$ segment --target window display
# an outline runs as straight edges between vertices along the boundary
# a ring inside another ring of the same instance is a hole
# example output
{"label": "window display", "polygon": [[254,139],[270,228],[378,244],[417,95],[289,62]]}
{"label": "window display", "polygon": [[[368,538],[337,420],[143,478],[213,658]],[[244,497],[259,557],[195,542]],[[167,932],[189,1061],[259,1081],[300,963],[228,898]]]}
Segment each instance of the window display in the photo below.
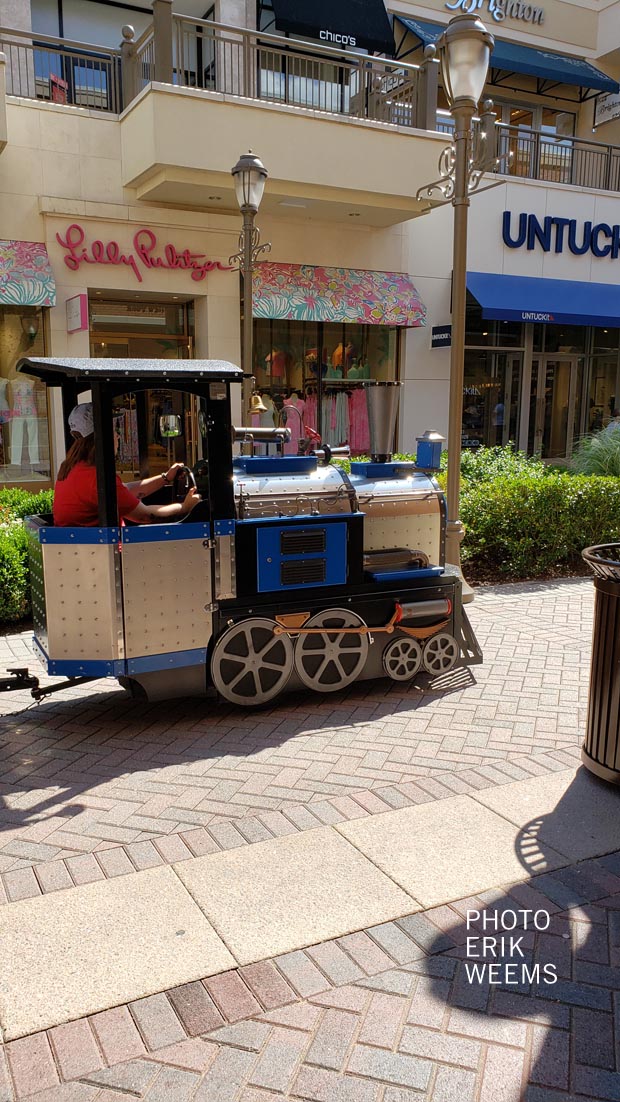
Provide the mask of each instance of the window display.
{"label": "window display", "polygon": [[291,428],[292,436],[285,449],[288,454],[296,454],[300,437],[307,428],[319,433],[323,442],[333,446],[349,444],[352,454],[367,454],[370,442],[363,382],[370,379],[393,380],[397,378],[398,329],[386,326],[256,319],[254,323],[254,376],[267,411],[256,415],[258,425],[280,424]]}
{"label": "window display", "polygon": [[42,308],[21,306],[0,308],[0,479],[3,483],[48,481],[50,477],[50,455],[47,401],[44,384],[16,372],[16,364],[23,356],[45,356]]}

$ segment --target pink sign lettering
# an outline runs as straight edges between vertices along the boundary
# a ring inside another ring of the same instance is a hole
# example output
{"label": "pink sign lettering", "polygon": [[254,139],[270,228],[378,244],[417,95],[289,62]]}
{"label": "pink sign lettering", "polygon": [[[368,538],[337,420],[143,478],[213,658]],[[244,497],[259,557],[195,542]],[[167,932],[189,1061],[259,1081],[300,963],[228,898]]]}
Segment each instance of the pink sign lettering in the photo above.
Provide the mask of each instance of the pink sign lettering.
{"label": "pink sign lettering", "polygon": [[133,238],[133,251],[124,252],[116,241],[105,243],[97,239],[89,246],[85,244],[85,231],[80,225],[74,223],[68,227],[63,238],[58,232],[55,239],[65,251],[64,262],[71,271],[78,271],[82,263],[100,265],[125,266],[130,268],[139,282],[143,281],[141,269],[189,270],[194,281],[202,281],[211,270],[232,270],[230,266],[208,259],[205,254],[192,252],[188,249],[179,251],[173,244],[166,244],[161,252],[156,252],[158,245],[157,238],[154,232],[146,228],[138,229]]}

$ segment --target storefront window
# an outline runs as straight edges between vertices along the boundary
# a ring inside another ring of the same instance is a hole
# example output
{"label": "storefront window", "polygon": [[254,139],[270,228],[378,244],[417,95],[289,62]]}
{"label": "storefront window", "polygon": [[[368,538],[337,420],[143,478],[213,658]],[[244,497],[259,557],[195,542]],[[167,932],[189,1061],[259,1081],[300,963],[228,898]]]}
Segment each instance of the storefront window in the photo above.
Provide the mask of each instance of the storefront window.
{"label": "storefront window", "polygon": [[[363,380],[392,380],[397,378],[398,329],[392,327],[257,319],[254,323],[254,374],[267,411],[259,415],[262,426],[285,423],[292,429],[292,440],[287,449],[295,454],[300,434],[306,426],[320,433],[323,442],[332,445],[349,444],[354,455],[366,453],[370,444]],[[302,416],[293,415],[285,408],[295,405]]]}
{"label": "storefront window", "polygon": [[46,388],[41,382],[16,372],[17,363],[21,357],[45,355],[43,312],[41,308],[24,306],[0,308],[0,480],[5,483],[47,481],[50,477],[50,453]]}
{"label": "storefront window", "polygon": [[593,354],[588,405],[588,417],[586,430],[590,432],[600,431],[614,415],[614,410],[620,406],[620,329],[594,329],[593,334]]}
{"label": "storefront window", "polygon": [[507,347],[523,347],[523,327],[520,322],[508,321],[491,321],[483,318],[481,307],[472,295],[468,293],[466,311],[466,344],[474,346]]}
{"label": "storefront window", "polygon": [[522,353],[515,353],[473,349],[466,350],[464,376],[462,448],[505,445],[517,440],[519,416],[519,399],[522,369]]}
{"label": "storefront window", "polygon": [[[115,408],[115,424],[119,437],[117,469],[123,479],[131,481],[135,477],[146,477],[161,473],[186,454],[193,465],[198,457],[196,441],[191,438],[190,426],[196,413],[191,395],[165,390],[149,390],[118,397]],[[91,356],[107,358],[187,359],[192,357],[194,334],[194,303],[103,300],[93,296],[89,304]],[[160,430],[160,417],[165,414],[177,414],[181,419],[184,435],[180,438],[164,439]]]}

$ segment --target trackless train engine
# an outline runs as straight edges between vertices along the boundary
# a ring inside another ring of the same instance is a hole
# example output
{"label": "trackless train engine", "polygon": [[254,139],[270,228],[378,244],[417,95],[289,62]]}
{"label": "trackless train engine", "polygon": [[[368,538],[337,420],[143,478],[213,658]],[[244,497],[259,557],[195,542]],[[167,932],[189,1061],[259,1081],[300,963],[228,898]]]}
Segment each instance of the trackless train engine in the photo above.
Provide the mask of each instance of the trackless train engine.
{"label": "trackless train engine", "polygon": [[[430,433],[419,441],[417,464],[394,461],[391,455],[398,401],[398,384],[368,383],[367,392],[372,455],[369,462],[352,462],[350,474],[331,459],[328,447],[304,455],[233,455],[234,441],[257,437],[254,429],[234,429],[231,420],[230,385],[241,382],[241,370],[222,361],[71,360],[23,360],[20,369],[62,388],[68,409],[85,389],[92,393],[100,502],[97,528],[56,528],[49,517],[29,518],[36,650],[48,673],[75,680],[113,675],[135,695],[150,699],[205,694],[211,689],[233,704],[249,707],[265,705],[290,689],[336,692],[358,680],[386,677],[406,683],[422,670],[434,676],[482,658],[462,605],[461,580],[455,568],[445,564],[445,499],[433,476],[441,446]],[[203,500],[179,523],[118,526],[111,422],[116,398],[122,393],[143,394],[153,389],[190,394],[192,427],[178,430],[194,445],[186,480],[195,480]],[[273,448],[281,444],[287,430],[257,431]]]}

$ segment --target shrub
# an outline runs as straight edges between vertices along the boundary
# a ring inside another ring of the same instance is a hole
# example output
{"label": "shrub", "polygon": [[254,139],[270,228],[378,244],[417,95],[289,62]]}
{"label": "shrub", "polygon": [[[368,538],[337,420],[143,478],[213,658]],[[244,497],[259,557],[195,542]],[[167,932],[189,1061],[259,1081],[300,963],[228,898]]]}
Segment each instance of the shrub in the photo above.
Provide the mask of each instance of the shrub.
{"label": "shrub", "polygon": [[47,490],[34,494],[26,490],[14,488],[0,490],[0,510],[4,507],[8,509],[14,517],[22,518],[29,515],[52,512],[53,490]]}
{"label": "shrub", "polygon": [[577,443],[571,462],[571,468],[578,473],[588,475],[598,475],[620,477],[620,430],[615,430],[610,432],[604,431],[583,438]]}
{"label": "shrub", "polygon": [[13,622],[21,619],[30,613],[30,590],[28,564],[27,533],[20,519],[0,526],[0,622]]}
{"label": "shrub", "polygon": [[38,513],[51,512],[53,492],[49,490],[34,494],[22,489],[2,489],[0,493],[0,623],[12,622],[22,619],[30,613],[31,606],[28,561],[28,536],[21,519],[25,516]]}
{"label": "shrub", "polygon": [[535,468],[514,478],[503,477],[487,482],[464,484],[461,502],[461,515],[466,528],[466,535],[463,547],[463,560],[498,572],[507,578],[534,577],[546,574],[560,566],[577,564],[584,546],[620,540],[620,481],[608,478],[592,478],[556,471],[547,471],[543,477]]}

